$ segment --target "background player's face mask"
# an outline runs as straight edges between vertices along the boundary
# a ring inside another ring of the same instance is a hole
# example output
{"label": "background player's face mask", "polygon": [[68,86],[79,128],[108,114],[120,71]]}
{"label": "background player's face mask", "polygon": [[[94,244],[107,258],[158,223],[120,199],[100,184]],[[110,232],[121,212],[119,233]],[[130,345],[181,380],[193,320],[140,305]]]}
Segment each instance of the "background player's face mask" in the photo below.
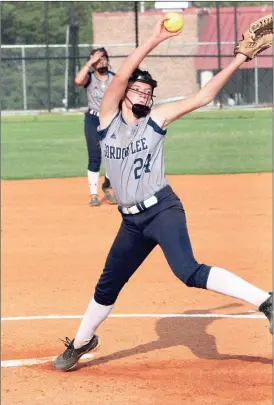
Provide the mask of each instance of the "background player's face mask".
{"label": "background player's face mask", "polygon": [[94,70],[96,70],[99,74],[103,74],[102,75],[107,73],[109,68],[109,60],[107,55],[105,53],[93,66]]}
{"label": "background player's face mask", "polygon": [[96,70],[101,74],[104,74],[108,72],[108,66],[102,66],[104,67],[100,67]]}

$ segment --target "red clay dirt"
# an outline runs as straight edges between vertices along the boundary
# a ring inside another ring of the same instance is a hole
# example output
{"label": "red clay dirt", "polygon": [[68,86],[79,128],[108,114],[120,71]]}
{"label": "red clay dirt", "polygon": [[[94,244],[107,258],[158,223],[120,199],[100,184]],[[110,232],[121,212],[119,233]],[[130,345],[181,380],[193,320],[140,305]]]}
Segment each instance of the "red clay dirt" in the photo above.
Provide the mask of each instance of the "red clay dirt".
{"label": "red clay dirt", "polygon": [[[224,405],[270,405],[272,401],[272,339],[265,319],[241,318],[167,317],[108,318],[97,330],[103,343],[91,360],[82,361],[76,370],[66,373],[55,371],[50,363],[25,367],[2,368],[2,405]],[[116,207],[103,202],[99,208],[89,208],[86,178],[16,181],[2,181],[2,317],[57,315],[82,315],[89,301],[109,249],[118,229],[121,219]],[[256,174],[201,176],[168,176],[169,182],[182,201],[186,210],[189,232],[197,261],[226,268],[267,291],[271,290],[272,246],[272,173]],[[208,291],[187,288],[173,275],[160,249],[156,248],[122,291],[112,314],[248,314],[255,309],[252,305]],[[73,337],[81,319],[40,319],[32,320],[2,321],[2,360],[38,358],[58,355],[65,348],[58,338]]]}

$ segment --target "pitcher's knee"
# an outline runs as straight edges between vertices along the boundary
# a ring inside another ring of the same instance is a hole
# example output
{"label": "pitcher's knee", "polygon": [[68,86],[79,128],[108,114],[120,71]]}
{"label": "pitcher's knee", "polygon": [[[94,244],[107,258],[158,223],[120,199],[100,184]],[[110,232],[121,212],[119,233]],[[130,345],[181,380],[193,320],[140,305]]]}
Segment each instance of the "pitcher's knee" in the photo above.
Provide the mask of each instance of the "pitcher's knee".
{"label": "pitcher's knee", "polygon": [[206,287],[207,281],[209,273],[211,267],[204,264],[200,264],[194,259],[187,261],[185,261],[176,266],[178,268],[174,272],[177,277],[186,285],[189,287],[203,288],[204,290]]}
{"label": "pitcher's knee", "polygon": [[119,278],[116,279],[110,278],[108,280],[105,273],[103,273],[100,278],[95,288],[94,298],[96,302],[102,305],[113,305],[115,302],[120,292],[127,281],[127,280]]}
{"label": "pitcher's knee", "polygon": [[211,267],[204,264],[199,264],[197,268],[187,280],[185,284],[189,287],[194,287],[199,288],[206,289],[207,282],[209,274]]}
{"label": "pitcher's knee", "polygon": [[98,288],[97,286],[95,289],[94,298],[97,303],[103,305],[107,306],[112,305],[114,304],[118,296],[120,291],[110,291]]}

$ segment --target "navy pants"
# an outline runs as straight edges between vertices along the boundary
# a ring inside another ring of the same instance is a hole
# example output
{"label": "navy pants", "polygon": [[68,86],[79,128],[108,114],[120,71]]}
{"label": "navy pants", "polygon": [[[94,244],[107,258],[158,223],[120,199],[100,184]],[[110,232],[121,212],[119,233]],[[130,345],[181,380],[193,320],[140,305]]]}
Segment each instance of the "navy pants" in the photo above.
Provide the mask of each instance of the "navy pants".
{"label": "navy pants", "polygon": [[158,200],[157,204],[138,214],[132,215],[122,214],[123,220],[117,235],[108,255],[103,272],[100,277],[96,287],[94,297],[96,302],[102,305],[112,305],[116,300],[121,290],[125,284],[157,244],[159,244],[172,270],[177,277],[189,287],[206,288],[207,281],[209,273],[211,267],[203,264],[199,264],[194,258],[186,224],[186,219],[183,207],[179,199],[169,186],[167,186],[156,194]]}
{"label": "navy pants", "polygon": [[94,172],[99,172],[101,163],[101,149],[98,136],[97,128],[99,125],[99,118],[86,112],[85,116],[84,125],[85,136],[87,145],[88,153],[88,170]]}

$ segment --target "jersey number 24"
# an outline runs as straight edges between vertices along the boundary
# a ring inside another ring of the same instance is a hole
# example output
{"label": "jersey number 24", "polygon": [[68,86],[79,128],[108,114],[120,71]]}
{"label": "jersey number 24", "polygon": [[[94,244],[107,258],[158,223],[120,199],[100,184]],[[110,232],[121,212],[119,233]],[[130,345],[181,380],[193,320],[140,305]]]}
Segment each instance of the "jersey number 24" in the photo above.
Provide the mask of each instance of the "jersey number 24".
{"label": "jersey number 24", "polygon": [[151,154],[148,154],[148,155],[146,159],[144,163],[144,159],[140,158],[136,158],[134,161],[134,165],[136,165],[134,172],[135,179],[140,179],[143,170],[144,168],[144,173],[148,173],[151,171],[150,168]]}

